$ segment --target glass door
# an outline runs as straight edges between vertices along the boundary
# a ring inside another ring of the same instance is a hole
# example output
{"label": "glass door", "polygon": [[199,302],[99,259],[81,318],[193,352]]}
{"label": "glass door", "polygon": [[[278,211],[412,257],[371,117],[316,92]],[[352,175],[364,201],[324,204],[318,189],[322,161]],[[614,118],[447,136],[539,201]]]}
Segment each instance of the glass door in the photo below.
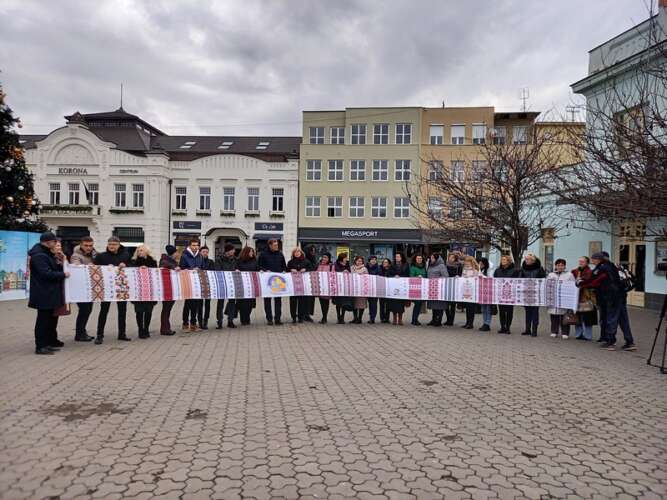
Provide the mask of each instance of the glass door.
{"label": "glass door", "polygon": [[638,242],[629,242],[619,244],[617,250],[618,260],[618,264],[628,269],[635,275],[636,281],[636,288],[628,293],[628,305],[640,307],[644,307],[645,275],[646,251],[646,245]]}

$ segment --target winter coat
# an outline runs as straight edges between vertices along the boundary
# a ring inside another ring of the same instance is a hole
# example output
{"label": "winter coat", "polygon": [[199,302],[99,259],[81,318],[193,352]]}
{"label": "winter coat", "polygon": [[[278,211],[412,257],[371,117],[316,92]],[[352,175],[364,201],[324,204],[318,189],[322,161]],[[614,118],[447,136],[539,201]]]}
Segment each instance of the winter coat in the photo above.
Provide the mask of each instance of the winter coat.
{"label": "winter coat", "polygon": [[483,274],[478,270],[473,267],[466,267],[464,266],[462,270],[461,276],[467,278],[473,278],[479,276]]}
{"label": "winter coat", "polygon": [[427,271],[425,267],[426,266],[421,266],[411,265],[410,268],[410,277],[421,277],[426,278],[427,276]]}
{"label": "winter coat", "polygon": [[90,254],[85,254],[81,249],[80,245],[77,245],[74,249],[72,255],[70,259],[70,263],[74,265],[92,265],[97,254],[97,252],[93,249]]}
{"label": "winter coat", "polygon": [[[439,259],[434,263],[429,265],[427,272],[427,277],[430,279],[445,278],[449,277],[447,269],[441,256],[437,258]],[[446,301],[439,301],[431,300],[427,302],[427,308],[434,310],[444,310],[446,306]]]}
{"label": "winter coat", "polygon": [[519,275],[519,271],[512,263],[510,266],[504,267],[501,265],[497,268],[496,268],[494,272],[493,277],[498,278],[517,278]]}
{"label": "winter coat", "polygon": [[395,263],[394,263],[392,267],[394,271],[394,278],[395,276],[404,277],[409,277],[410,275],[410,266],[407,262],[399,264]]}
{"label": "winter coat", "polygon": [[379,264],[376,264],[372,266],[370,264],[366,264],[366,267],[369,275],[380,275],[380,268]]}
{"label": "winter coat", "polygon": [[487,258],[483,257],[479,259],[480,274],[483,276],[487,277],[490,269],[490,264]]}
{"label": "winter coat", "polygon": [[[140,267],[144,266],[150,268],[157,268],[158,264],[154,258],[150,256],[144,257],[138,257],[135,259],[131,259],[127,267]],[[137,303],[146,304],[154,304],[158,303],[155,301],[132,301],[133,304],[139,304]]]}
{"label": "winter coat", "polygon": [[[353,309],[353,301],[350,297],[344,296],[337,296],[332,299],[333,303],[338,306],[343,307],[348,311],[351,306]],[[346,265],[338,261],[334,261],[333,268],[335,272],[350,272],[350,266],[349,261]]]}
{"label": "winter coat", "polygon": [[180,259],[179,266],[182,269],[195,269],[200,268],[203,264],[203,258],[199,252],[194,255],[190,249],[191,248],[187,248],[182,254]]}
{"label": "winter coat", "polygon": [[[367,297],[354,297],[353,302],[353,307],[356,309],[365,309],[367,306]],[[353,274],[368,274],[368,270],[365,265],[363,265],[358,267],[354,265],[350,267]]]}
{"label": "winter coat", "polygon": [[524,260],[521,265],[521,269],[519,273],[519,278],[546,278],[546,273],[543,267],[542,269],[540,259],[536,258],[534,264],[528,265]]}
{"label": "winter coat", "polygon": [[446,267],[448,272],[448,276],[451,277],[456,277],[461,276],[462,272],[462,266],[458,263],[456,264],[446,264]]}
{"label": "winter coat", "polygon": [[286,271],[287,267],[284,255],[281,251],[266,250],[259,255],[258,264],[261,271],[266,271],[282,273]]}
{"label": "winter coat", "polygon": [[287,271],[295,271],[299,272],[303,271],[308,272],[313,270],[311,262],[306,258],[302,254],[301,258],[292,257],[287,264]]}
{"label": "winter coat", "polygon": [[[236,270],[243,272],[258,272],[259,268],[256,257],[252,259],[247,261],[236,260]],[[237,304],[242,303],[247,303],[251,304],[252,309],[256,307],[256,298],[249,298],[247,299],[237,299]]]}
{"label": "winter coat", "polygon": [[237,269],[238,263],[238,259],[234,256],[229,257],[229,256],[223,254],[215,259],[214,269],[220,271],[233,271]]}
{"label": "winter coat", "polygon": [[625,292],[619,277],[618,269],[616,265],[605,259],[592,270],[591,278],[583,281],[579,284],[580,288],[595,288],[597,296],[600,300],[604,300],[622,296]]}
{"label": "winter coat", "polygon": [[347,271],[350,272],[350,265],[348,261],[348,263],[344,265],[337,261],[334,264],[334,271],[337,272],[343,272]]}
{"label": "winter coat", "polygon": [[316,250],[315,246],[311,245],[308,245],[304,250],[305,258],[309,261],[311,268],[310,267],[311,272],[314,268],[315,270],[318,264],[318,259],[316,254]]}
{"label": "winter coat", "polygon": [[108,249],[104,252],[98,253],[94,259],[94,264],[99,265],[110,265],[117,266],[121,264],[128,265],[130,260],[130,256],[125,248],[121,245],[118,249],[116,253],[111,253]]}
{"label": "winter coat", "polygon": [[[580,288],[579,293],[579,301],[577,311],[577,316],[580,323],[587,326],[594,326],[598,324],[598,315],[596,307],[596,298],[594,289],[590,288]],[[580,278],[585,281],[592,279],[592,271],[590,267],[587,266],[582,269],[578,267],[572,270],[571,272],[575,280]]]}
{"label": "winter coat", "polygon": [[175,258],[166,254],[167,253],[163,253],[161,256],[159,263],[159,267],[168,269],[172,270],[178,267],[178,263]]}
{"label": "winter coat", "polygon": [[[553,272],[549,273],[548,279],[556,279],[560,281],[574,281],[575,279],[572,273],[568,271],[558,272]],[[567,309],[550,307],[547,310],[548,313],[552,315],[564,315],[567,311]]]}
{"label": "winter coat", "polygon": [[36,243],[28,253],[29,261],[30,286],[28,307],[36,309],[56,309],[60,307],[64,304],[64,286],[65,275],[63,271],[63,266],[57,262],[54,254],[46,247],[40,243]]}
{"label": "winter coat", "polygon": [[200,269],[203,270],[214,270],[216,269],[215,264],[213,260],[209,258],[204,258],[202,255],[202,263]]}

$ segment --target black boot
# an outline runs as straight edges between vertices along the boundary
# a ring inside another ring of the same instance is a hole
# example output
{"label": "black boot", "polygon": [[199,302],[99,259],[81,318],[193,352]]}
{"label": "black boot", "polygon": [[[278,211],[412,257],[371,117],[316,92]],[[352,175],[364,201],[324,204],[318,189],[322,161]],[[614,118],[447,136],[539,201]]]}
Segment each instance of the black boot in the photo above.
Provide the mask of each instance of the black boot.
{"label": "black boot", "polygon": [[236,328],[236,326],[233,321],[232,319],[228,319],[227,327],[230,328]]}

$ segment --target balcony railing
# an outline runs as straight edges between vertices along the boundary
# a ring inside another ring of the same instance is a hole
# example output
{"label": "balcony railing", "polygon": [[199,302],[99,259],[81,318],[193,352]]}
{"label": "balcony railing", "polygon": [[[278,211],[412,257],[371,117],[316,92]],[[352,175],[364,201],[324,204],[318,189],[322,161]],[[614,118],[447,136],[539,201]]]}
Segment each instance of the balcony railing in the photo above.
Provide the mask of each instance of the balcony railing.
{"label": "balcony railing", "polygon": [[97,207],[86,205],[52,204],[54,205],[43,205],[40,211],[40,215],[45,216],[83,216],[97,214],[98,216],[100,212],[99,207]]}

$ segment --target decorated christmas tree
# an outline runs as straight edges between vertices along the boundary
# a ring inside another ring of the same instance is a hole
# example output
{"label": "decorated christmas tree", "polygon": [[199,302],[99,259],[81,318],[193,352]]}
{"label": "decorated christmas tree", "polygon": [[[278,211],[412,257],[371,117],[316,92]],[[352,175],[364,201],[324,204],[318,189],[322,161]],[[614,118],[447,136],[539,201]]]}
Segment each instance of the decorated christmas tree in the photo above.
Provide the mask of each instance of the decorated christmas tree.
{"label": "decorated christmas tree", "polygon": [[14,117],[12,111],[5,102],[6,95],[0,85],[0,230],[47,231],[47,227],[37,216],[40,204],[34,193],[33,182],[33,177],[26,167],[23,151],[19,141],[19,137],[15,130],[16,127],[21,127],[20,120]]}

